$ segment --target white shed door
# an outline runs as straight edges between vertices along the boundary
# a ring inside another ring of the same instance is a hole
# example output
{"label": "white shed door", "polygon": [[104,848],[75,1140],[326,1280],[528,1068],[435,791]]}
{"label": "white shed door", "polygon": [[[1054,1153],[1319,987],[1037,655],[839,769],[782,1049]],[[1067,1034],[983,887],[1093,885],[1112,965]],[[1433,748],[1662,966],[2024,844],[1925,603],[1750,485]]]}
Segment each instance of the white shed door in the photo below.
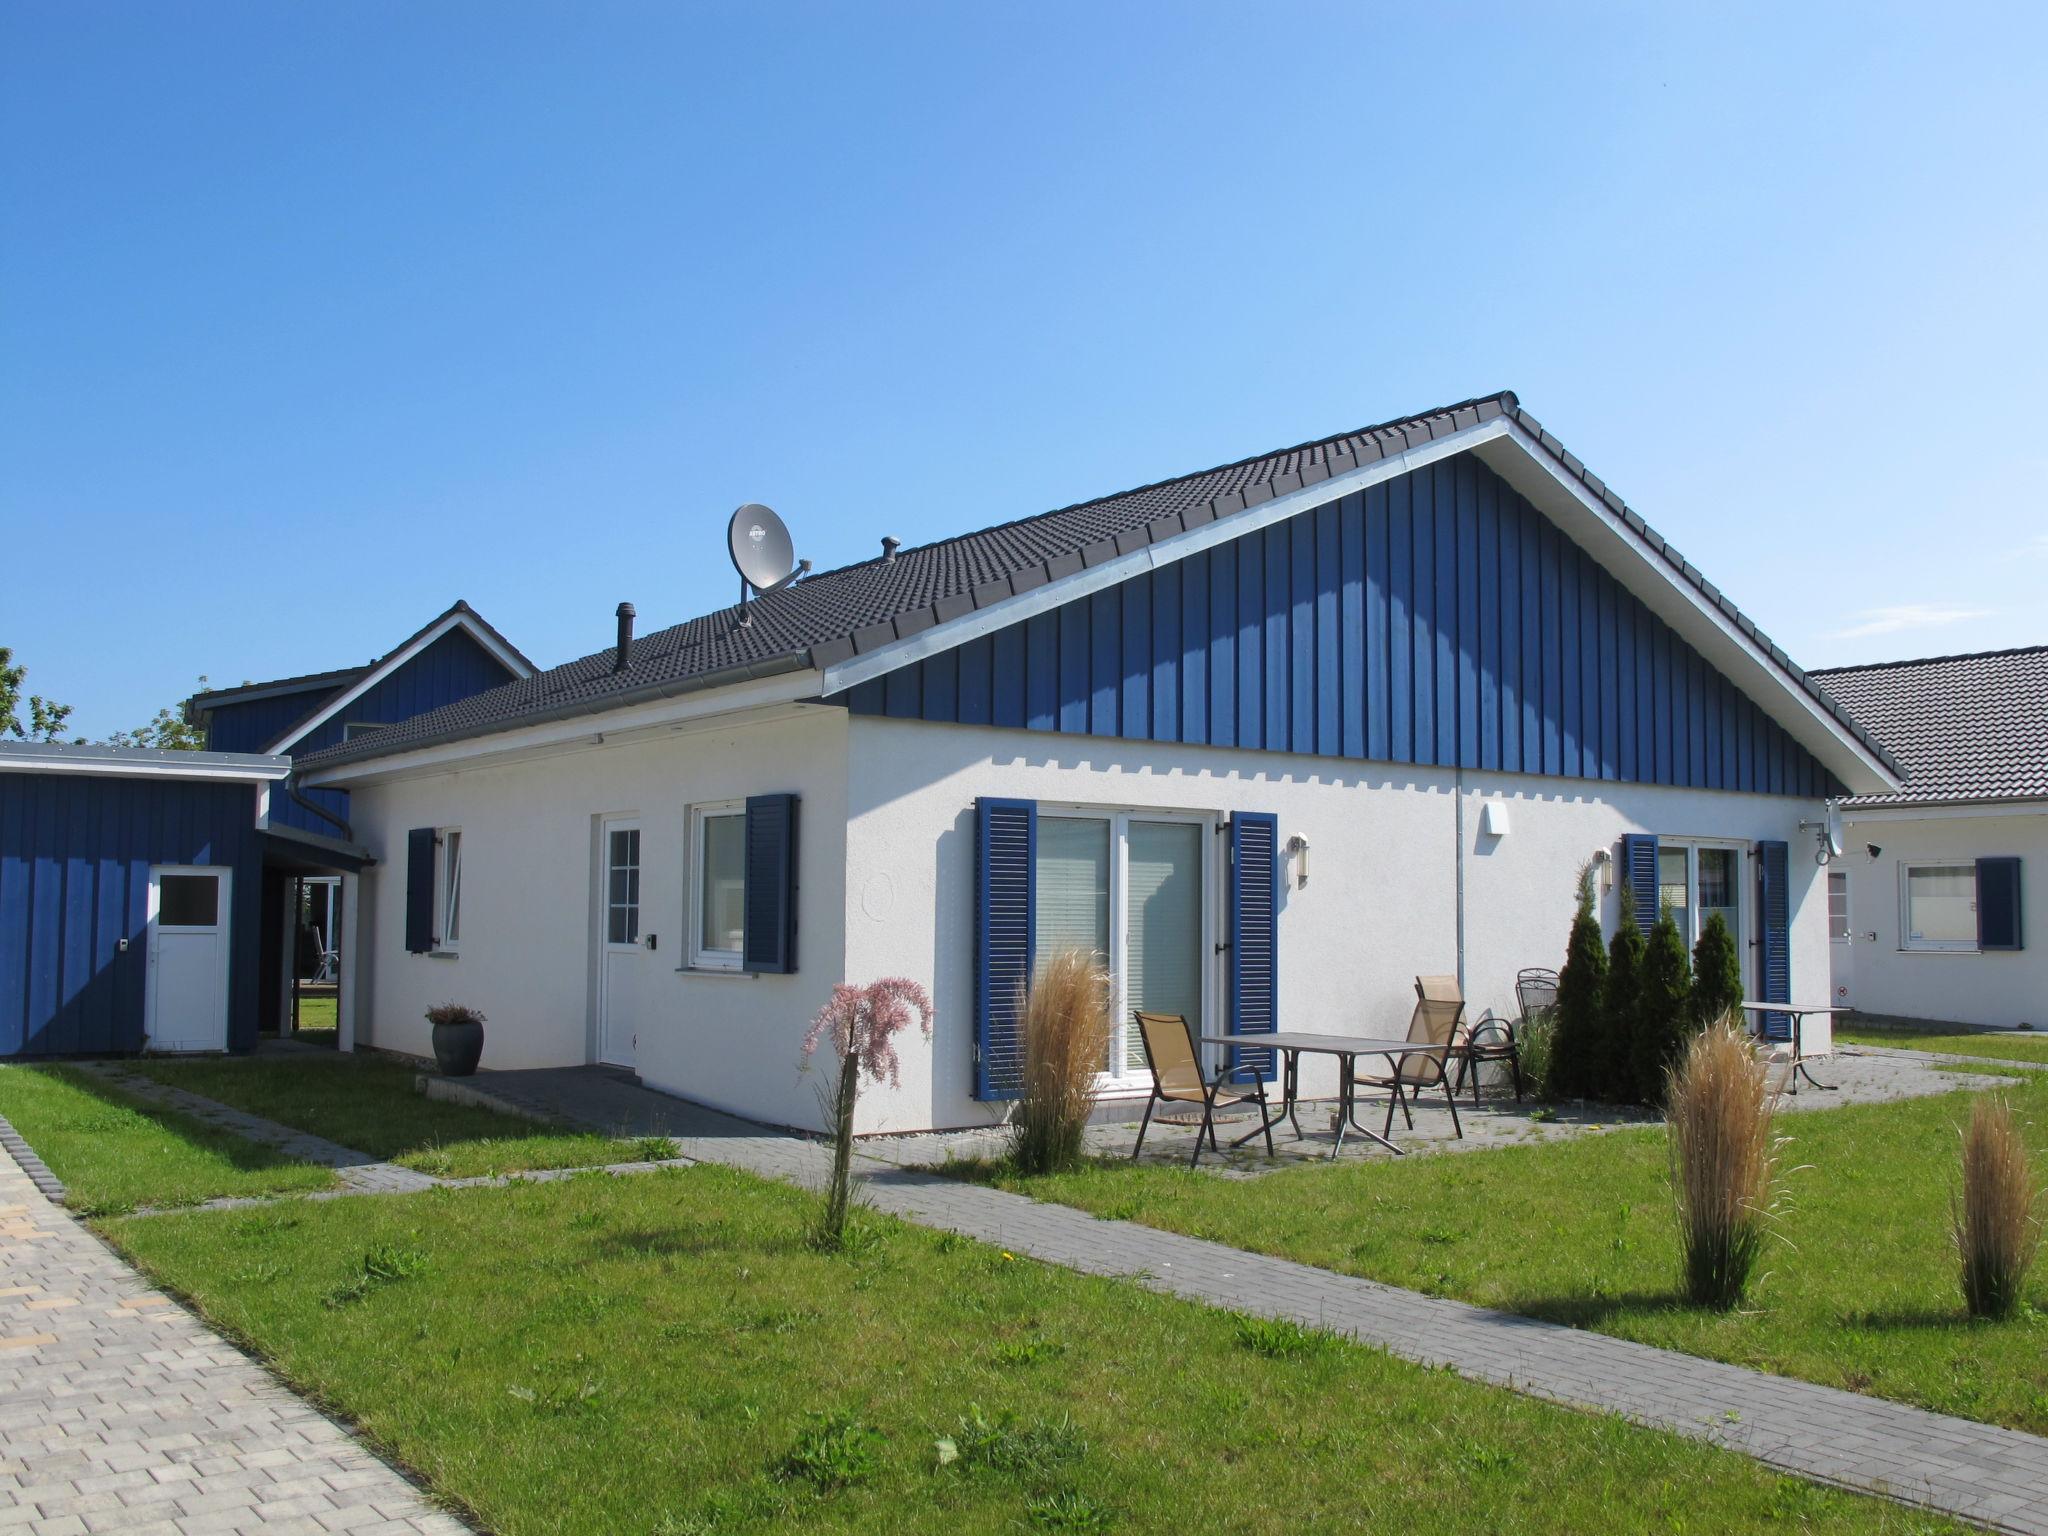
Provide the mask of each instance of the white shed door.
{"label": "white shed door", "polygon": [[168,866],[151,868],[148,910],[147,1045],[151,1051],[225,1051],[228,1043],[228,980],[230,935],[229,874],[226,870]]}

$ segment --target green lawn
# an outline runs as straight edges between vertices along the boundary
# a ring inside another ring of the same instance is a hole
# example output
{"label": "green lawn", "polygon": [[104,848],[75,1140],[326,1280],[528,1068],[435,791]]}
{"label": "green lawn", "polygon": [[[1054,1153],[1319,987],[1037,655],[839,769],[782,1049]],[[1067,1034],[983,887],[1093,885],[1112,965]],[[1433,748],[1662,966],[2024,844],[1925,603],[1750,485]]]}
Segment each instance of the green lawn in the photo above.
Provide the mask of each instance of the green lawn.
{"label": "green lawn", "polygon": [[292,1193],[335,1187],[334,1174],[182,1116],[136,1104],[84,1073],[65,1067],[0,1066],[0,1111],[66,1186],[71,1206],[88,1213],[118,1212],[144,1205],[180,1205],[216,1198]]}
{"label": "green lawn", "polygon": [[1736,1454],[1484,1387],[1320,1335],[1266,1325],[880,1218],[864,1218],[851,1253],[821,1257],[803,1243],[814,1198],[725,1168],[695,1167],[662,1174],[118,1220],[107,1229],[127,1253],[502,1536],[662,1536],[803,1528],[866,1532],[1387,1530],[1422,1535],[1474,1531],[1956,1531],[1928,1516],[1779,1476]]}
{"label": "green lawn", "polygon": [[335,1045],[337,1025],[337,1002],[334,993],[318,995],[302,996],[299,1001],[299,1027],[293,1037],[307,1044]]}
{"label": "green lawn", "polygon": [[1945,1029],[1935,1026],[1916,1028],[1865,1023],[1839,1022],[1833,1032],[1837,1042],[1962,1055],[2048,1064],[2048,1033],[2005,1031],[1991,1033],[1961,1028]]}
{"label": "green lawn", "polygon": [[355,1055],[141,1060],[133,1068],[152,1078],[323,1137],[356,1150],[440,1177],[470,1177],[533,1169],[603,1165],[671,1154],[670,1148],[562,1130],[493,1111],[428,1098],[414,1089],[418,1069],[386,1059]]}
{"label": "green lawn", "polygon": [[[1115,1159],[1060,1178],[1019,1181],[997,1166],[954,1165],[954,1171],[1109,1216],[1167,1228],[1348,1273],[2036,1432],[2048,1431],[2048,1266],[2035,1272],[2029,1312],[2010,1324],[1972,1324],[1962,1313],[1947,1217],[1968,1096],[1958,1095],[1786,1115],[1781,1122],[1791,1203],[1750,1313],[1725,1317],[1681,1306],[1662,1127],[1500,1150],[1295,1167],[1247,1181]],[[2012,1091],[2038,1160],[2048,1167],[2048,1076]]]}

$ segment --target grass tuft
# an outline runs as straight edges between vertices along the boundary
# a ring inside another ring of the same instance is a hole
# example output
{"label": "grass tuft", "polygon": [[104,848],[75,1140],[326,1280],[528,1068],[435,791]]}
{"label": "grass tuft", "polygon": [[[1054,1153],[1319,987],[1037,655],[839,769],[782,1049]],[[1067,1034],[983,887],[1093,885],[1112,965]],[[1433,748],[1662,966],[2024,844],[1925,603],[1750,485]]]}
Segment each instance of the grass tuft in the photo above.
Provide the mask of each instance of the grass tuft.
{"label": "grass tuft", "polygon": [[871,1481],[879,1467],[878,1448],[882,1438],[878,1431],[843,1413],[813,1413],[809,1415],[792,1448],[774,1465],[773,1472],[779,1481],[804,1482],[822,1494],[861,1485]]}
{"label": "grass tuft", "polygon": [[1767,1084],[1767,1070],[1739,1031],[1724,1024],[1709,1027],[1694,1038],[1668,1074],[1666,1095],[1672,1194],[1676,1209],[1684,1294],[1695,1305],[1728,1311],[1740,1303],[1750,1284],[1771,1230],[1776,1156],[1772,1127],[1775,1099]]}
{"label": "grass tuft", "polygon": [[1306,1328],[1288,1319],[1240,1315],[1235,1322],[1239,1346],[1266,1358],[1301,1358],[1327,1354],[1338,1348],[1342,1341],[1326,1330]]}
{"label": "grass tuft", "polygon": [[1961,1186],[1952,1205],[1953,1237],[1960,1257],[1961,1285],[1967,1309],[1972,1317],[2006,1319],[2016,1315],[2022,1303],[2026,1278],[2039,1250],[2042,1232],[2034,1210],[2037,1192],[2027,1147],[2006,1099],[1987,1093],[1976,1100],[1962,1141]]}
{"label": "grass tuft", "polygon": [[1113,981],[1097,954],[1082,949],[1065,949],[1051,954],[1040,967],[1024,998],[1022,1082],[1012,1118],[1012,1153],[1019,1170],[1029,1175],[1067,1171],[1081,1162],[1084,1134],[1098,1094],[1097,1085],[1111,1035]]}

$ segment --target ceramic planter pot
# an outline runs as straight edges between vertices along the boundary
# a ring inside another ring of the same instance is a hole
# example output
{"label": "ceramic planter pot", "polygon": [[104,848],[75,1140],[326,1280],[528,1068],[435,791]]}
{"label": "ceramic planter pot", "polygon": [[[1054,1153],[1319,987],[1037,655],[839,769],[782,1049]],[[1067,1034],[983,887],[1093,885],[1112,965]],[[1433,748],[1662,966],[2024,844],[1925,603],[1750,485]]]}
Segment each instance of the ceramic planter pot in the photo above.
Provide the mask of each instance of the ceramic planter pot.
{"label": "ceramic planter pot", "polygon": [[479,1063],[484,1041],[484,1025],[480,1022],[471,1021],[456,1023],[435,1023],[432,1028],[432,1043],[438,1069],[443,1076],[461,1077],[473,1074]]}

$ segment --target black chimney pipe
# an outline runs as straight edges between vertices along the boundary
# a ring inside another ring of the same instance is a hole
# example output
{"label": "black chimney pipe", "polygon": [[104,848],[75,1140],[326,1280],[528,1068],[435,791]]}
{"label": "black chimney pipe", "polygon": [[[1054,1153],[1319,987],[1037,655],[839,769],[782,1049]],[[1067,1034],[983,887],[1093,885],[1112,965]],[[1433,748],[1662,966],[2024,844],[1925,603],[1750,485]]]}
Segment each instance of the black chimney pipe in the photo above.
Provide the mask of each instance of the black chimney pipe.
{"label": "black chimney pipe", "polygon": [[630,601],[622,601],[616,608],[617,626],[617,642],[614,672],[623,672],[629,667],[636,610]]}
{"label": "black chimney pipe", "polygon": [[894,563],[901,541],[892,536],[882,536],[883,563]]}

